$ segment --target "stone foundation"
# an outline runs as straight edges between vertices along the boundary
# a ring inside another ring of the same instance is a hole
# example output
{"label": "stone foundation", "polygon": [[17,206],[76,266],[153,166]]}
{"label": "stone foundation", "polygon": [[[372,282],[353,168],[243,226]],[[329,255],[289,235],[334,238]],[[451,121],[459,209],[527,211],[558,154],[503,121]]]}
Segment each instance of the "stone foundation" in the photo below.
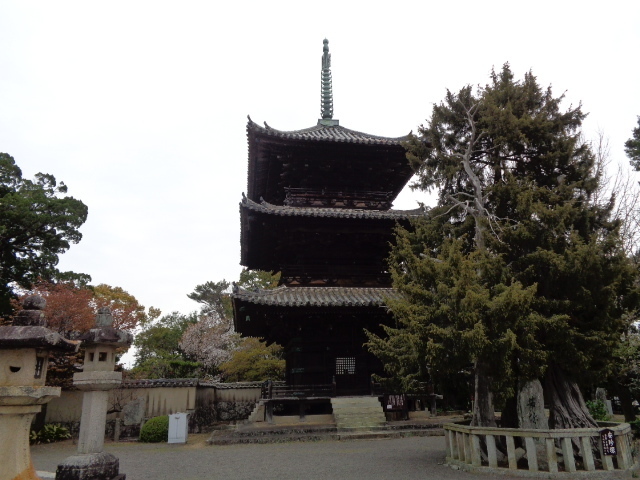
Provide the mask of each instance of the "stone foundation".
{"label": "stone foundation", "polygon": [[65,463],[58,466],[56,473],[56,480],[125,480],[125,474],[119,474],[119,462],[118,458],[111,454],[104,452],[99,453],[83,454],[74,455],[65,459]]}

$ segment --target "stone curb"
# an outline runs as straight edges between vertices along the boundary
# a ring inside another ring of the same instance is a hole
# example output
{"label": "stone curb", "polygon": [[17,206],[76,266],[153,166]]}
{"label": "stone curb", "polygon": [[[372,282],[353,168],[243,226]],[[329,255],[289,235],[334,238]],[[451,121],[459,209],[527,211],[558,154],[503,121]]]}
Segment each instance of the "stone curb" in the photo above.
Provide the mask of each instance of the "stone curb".
{"label": "stone curb", "polygon": [[436,436],[444,436],[444,430],[439,426],[430,426],[426,428],[412,426],[408,428],[380,428],[373,430],[359,430],[350,432],[338,431],[328,428],[319,428],[314,433],[313,428],[309,431],[296,433],[296,428],[287,429],[283,428],[267,431],[260,431],[230,432],[220,435],[213,434],[206,442],[210,445],[253,444],[278,443],[301,441],[307,442],[328,440],[339,441],[370,439]]}

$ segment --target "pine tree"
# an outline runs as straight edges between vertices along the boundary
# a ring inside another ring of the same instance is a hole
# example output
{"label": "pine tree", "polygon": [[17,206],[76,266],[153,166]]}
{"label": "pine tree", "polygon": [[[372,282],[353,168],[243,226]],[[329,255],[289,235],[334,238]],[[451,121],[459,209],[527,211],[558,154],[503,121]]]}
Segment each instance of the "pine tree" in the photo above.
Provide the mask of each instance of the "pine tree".
{"label": "pine tree", "polygon": [[411,335],[414,363],[428,365],[434,376],[445,375],[472,362],[475,379],[474,425],[494,426],[494,395],[502,401],[513,395],[516,381],[545,377],[545,392],[551,403],[551,424],[559,428],[595,425],[585,407],[576,382],[605,371],[609,365],[607,361],[624,327],[623,311],[633,307],[633,272],[620,246],[616,223],[609,220],[610,205],[598,205],[591,198],[598,185],[592,151],[580,138],[580,125],[585,116],[580,106],[561,111],[562,96],[554,97],[550,88],[542,90],[531,72],[517,82],[507,63],[500,72],[492,72],[489,84],[475,89],[467,85],[457,93],[448,92],[443,102],[434,106],[431,118],[408,143],[408,157],[419,175],[418,188],[439,191],[439,203],[408,231],[400,230],[390,262],[396,288],[404,294],[404,300],[389,303],[403,333],[388,330],[389,339],[370,337],[370,349],[379,353],[396,342],[394,335]]}

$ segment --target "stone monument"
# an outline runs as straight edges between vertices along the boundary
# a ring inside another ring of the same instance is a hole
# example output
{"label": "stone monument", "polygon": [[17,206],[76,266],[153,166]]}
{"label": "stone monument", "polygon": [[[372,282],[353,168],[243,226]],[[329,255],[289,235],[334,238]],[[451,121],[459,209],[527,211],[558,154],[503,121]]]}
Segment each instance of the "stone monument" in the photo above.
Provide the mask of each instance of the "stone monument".
{"label": "stone monument", "polygon": [[23,308],[16,316],[12,326],[0,326],[0,480],[35,480],[39,478],[32,465],[29,444],[29,433],[33,418],[41,410],[41,406],[60,394],[61,388],[45,386],[49,351],[76,352],[79,344],[65,339],[57,333],[47,328],[43,310],[46,305],[45,299],[36,295],[25,297]]}
{"label": "stone monument", "polygon": [[114,371],[117,347],[131,346],[133,338],[130,333],[113,328],[113,319],[109,308],[100,308],[96,317],[96,327],[79,337],[86,349],[83,372],[74,374],[73,385],[84,392],[77,454],[69,457],[56,469],[56,480],[125,480],[126,476],[119,473],[119,461],[117,457],[103,451],[109,391],[122,383],[122,373]]}

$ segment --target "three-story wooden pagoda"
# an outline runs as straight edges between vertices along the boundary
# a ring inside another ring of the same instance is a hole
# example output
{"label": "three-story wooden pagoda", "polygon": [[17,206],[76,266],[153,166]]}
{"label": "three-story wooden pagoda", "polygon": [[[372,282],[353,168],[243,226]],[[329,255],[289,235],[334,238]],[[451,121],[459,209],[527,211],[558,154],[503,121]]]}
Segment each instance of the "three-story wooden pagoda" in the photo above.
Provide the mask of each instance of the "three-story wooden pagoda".
{"label": "three-story wooden pagoda", "polygon": [[381,334],[381,324],[388,324],[393,320],[384,306],[386,298],[394,296],[386,263],[396,223],[407,223],[410,217],[419,215],[421,211],[397,211],[391,209],[392,203],[412,175],[402,144],[406,137],[388,138],[371,135],[344,128],[334,119],[328,41],[324,40],[322,63],[322,117],[315,126],[298,131],[279,131],[267,125],[259,126],[249,118],[247,132],[249,148],[248,189],[241,202],[241,264],[247,268],[281,272],[281,283],[276,289],[251,291],[235,288],[233,295],[235,329],[243,335],[261,337],[268,342],[275,342],[285,347],[287,367],[287,383],[293,385],[327,384],[335,382],[338,395],[369,394],[371,374],[382,373],[382,364],[362,346],[366,341],[365,329]]}

